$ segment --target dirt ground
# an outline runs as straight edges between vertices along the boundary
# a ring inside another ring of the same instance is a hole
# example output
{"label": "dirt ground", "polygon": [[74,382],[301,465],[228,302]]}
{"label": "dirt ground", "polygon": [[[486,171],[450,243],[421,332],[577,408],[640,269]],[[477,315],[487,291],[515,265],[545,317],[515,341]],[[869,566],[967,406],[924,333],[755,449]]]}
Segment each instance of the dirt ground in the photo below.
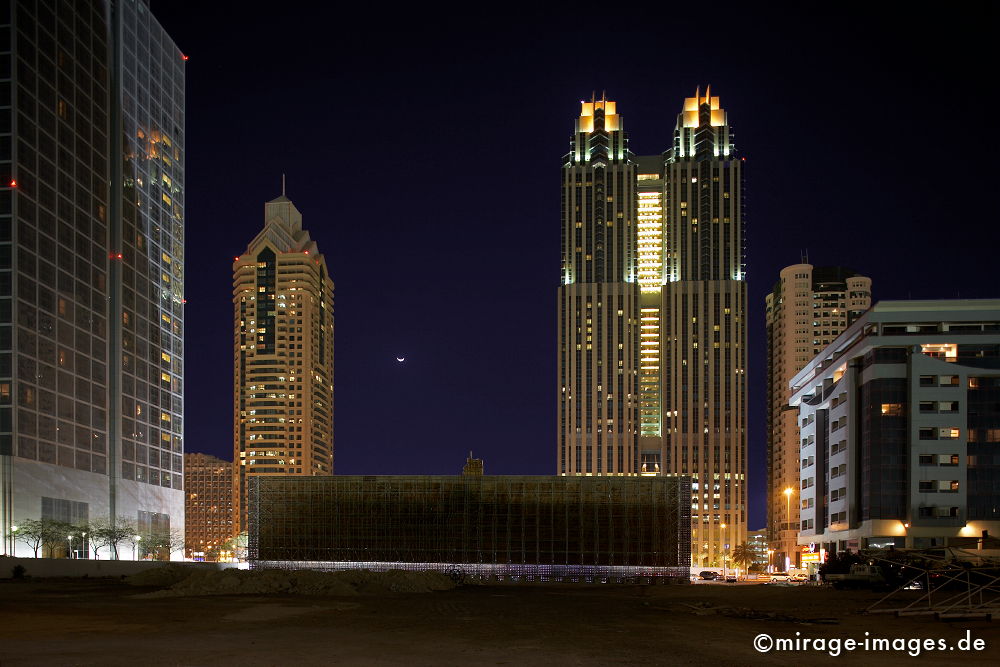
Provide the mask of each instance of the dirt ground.
{"label": "dirt ground", "polygon": [[[666,664],[715,665],[832,663],[856,660],[883,665],[926,664],[1000,665],[1000,621],[936,621],[929,617],[866,616],[860,612],[879,596],[874,593],[813,587],[752,584],[707,584],[676,586],[627,586],[584,584],[465,585],[451,590],[415,594],[379,592],[346,596],[273,594],[170,597],[149,596],[157,587],[135,587],[116,580],[0,580],[0,666],[21,665],[379,665],[563,665]],[[906,650],[868,653],[859,648],[833,657],[825,650],[759,653],[753,649],[754,638],[765,632],[775,638],[846,639],[864,640],[866,631],[870,637],[943,640],[953,647],[968,633],[986,643],[985,651],[934,650],[912,658]]]}

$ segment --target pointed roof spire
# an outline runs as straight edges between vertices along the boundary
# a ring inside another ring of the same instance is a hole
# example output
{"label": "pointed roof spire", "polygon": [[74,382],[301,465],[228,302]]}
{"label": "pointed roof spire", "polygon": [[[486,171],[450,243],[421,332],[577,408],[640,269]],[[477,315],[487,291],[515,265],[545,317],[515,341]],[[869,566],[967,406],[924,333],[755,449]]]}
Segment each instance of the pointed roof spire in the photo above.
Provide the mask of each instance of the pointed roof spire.
{"label": "pointed roof spire", "polygon": [[711,88],[710,83],[706,88],[705,101],[706,103],[711,104]]}
{"label": "pointed roof spire", "polygon": [[696,104],[700,106],[701,102],[701,100],[700,85],[696,87],[696,94],[695,96],[696,100]]}

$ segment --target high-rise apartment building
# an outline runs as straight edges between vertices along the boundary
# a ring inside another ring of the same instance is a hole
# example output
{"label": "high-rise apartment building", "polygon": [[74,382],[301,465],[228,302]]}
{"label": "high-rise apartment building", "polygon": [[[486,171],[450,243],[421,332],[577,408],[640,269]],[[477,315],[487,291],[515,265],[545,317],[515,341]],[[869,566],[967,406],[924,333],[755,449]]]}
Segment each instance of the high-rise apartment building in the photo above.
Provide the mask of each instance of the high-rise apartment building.
{"label": "high-rise apartment building", "polygon": [[233,463],[213,456],[199,453],[186,453],[184,457],[186,485],[185,516],[185,553],[188,558],[200,558],[206,560],[218,560],[229,539],[234,535],[232,503],[233,499]]}
{"label": "high-rise apartment building", "polygon": [[[7,536],[18,520],[48,518],[80,523],[103,517],[130,519],[143,532],[183,531],[184,57],[141,0],[70,3],[40,0],[0,4],[0,251],[0,535]],[[12,553],[14,541],[5,536],[3,552]],[[73,546],[79,554],[89,553],[84,544]]]}
{"label": "high-rise apartment building", "polygon": [[768,524],[768,537],[773,563],[778,570],[801,566],[797,537],[800,523],[799,512],[802,500],[799,493],[800,441],[797,411],[789,405],[789,382],[808,362],[864,313],[871,306],[871,279],[842,267],[816,267],[803,263],[789,266],[782,270],[771,294],[766,297],[767,359]]}
{"label": "high-rise apartment building", "polygon": [[327,270],[325,259],[302,226],[302,214],[284,194],[265,204],[265,227],[250,243],[245,253],[235,258],[233,266],[234,325],[234,438],[233,499],[235,532],[246,531],[247,477],[253,475],[331,475],[334,467],[333,434],[333,395],[334,285]]}
{"label": "high-rise apartment building", "polygon": [[790,403],[796,408],[801,434],[799,493],[801,497],[799,545],[813,547],[816,562],[831,554],[868,548],[968,546],[970,541],[1000,532],[1000,512],[996,493],[1000,478],[1000,366],[1000,300],[943,300],[939,301],[883,301],[875,305],[792,377]]}
{"label": "high-rise apartment building", "polygon": [[636,157],[630,152],[616,103],[603,99],[584,102],[563,168],[562,199],[562,282],[559,293],[559,422],[558,473],[566,475],[641,474],[680,474],[692,476],[692,560],[695,565],[722,565],[723,552],[746,537],[746,277],[742,209],[742,160],[736,156],[727,117],[716,96],[699,91],[685,101],[675,127],[673,146],[661,155]]}

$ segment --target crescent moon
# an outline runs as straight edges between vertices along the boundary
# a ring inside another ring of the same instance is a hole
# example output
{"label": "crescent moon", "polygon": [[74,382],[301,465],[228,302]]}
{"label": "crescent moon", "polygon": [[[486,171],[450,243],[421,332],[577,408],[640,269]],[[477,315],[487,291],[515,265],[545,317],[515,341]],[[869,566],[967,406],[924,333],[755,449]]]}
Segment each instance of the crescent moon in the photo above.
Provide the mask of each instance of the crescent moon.
{"label": "crescent moon", "polygon": [[405,361],[405,357],[398,357],[395,359],[399,362],[401,362]]}

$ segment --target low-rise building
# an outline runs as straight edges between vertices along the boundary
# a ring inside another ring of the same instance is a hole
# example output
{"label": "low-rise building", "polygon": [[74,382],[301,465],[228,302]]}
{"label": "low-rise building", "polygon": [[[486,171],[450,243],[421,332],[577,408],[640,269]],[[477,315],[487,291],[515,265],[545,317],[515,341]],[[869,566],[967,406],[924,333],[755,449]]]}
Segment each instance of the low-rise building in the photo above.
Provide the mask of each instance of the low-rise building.
{"label": "low-rise building", "polygon": [[919,548],[942,546],[1000,531],[1000,505],[996,491],[1000,479],[1000,413],[1000,300],[946,300],[938,301],[886,301],[878,303],[821,352],[792,379],[790,404],[798,407],[801,455],[799,479],[800,525],[798,543],[819,561],[836,552],[888,546]]}
{"label": "low-rise building", "polygon": [[185,501],[185,557],[217,561],[226,547],[226,543],[234,534],[232,503],[232,463],[206,454],[189,453],[184,456],[187,481]]}

